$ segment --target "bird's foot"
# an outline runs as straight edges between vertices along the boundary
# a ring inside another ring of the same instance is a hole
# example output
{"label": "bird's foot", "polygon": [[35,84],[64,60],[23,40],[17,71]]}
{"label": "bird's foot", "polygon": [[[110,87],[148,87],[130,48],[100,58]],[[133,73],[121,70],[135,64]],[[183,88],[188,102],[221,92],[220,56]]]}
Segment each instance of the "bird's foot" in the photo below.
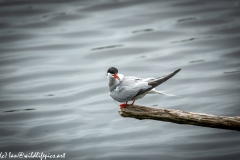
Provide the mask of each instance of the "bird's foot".
{"label": "bird's foot", "polygon": [[126,107],[127,105],[125,102],[124,104],[120,104],[120,107],[121,109]]}

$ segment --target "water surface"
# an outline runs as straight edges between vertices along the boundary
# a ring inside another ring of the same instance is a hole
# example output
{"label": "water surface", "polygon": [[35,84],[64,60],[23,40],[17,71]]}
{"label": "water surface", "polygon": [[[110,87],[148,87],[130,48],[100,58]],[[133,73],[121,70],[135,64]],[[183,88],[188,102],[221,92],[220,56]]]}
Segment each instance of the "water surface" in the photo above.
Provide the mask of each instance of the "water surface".
{"label": "water surface", "polygon": [[135,103],[142,105],[219,115],[234,116],[240,116],[240,81],[240,1],[210,1],[185,0],[179,1],[155,0],[111,0],[91,1],[75,0],[63,1],[59,0],[39,1],[1,1],[0,7],[0,134],[1,138],[0,147],[1,152],[23,153],[38,152],[57,154],[66,153],[66,159],[86,160],[90,159],[115,160],[129,159],[134,160],[160,160],[193,160],[211,159],[224,160],[228,159],[238,160],[240,156],[240,132],[148,120],[139,120],[121,117],[118,113],[119,108],[108,94],[106,72],[108,68],[114,66],[118,68],[120,73],[144,78],[153,76],[157,77],[170,73],[179,68],[183,69],[177,75],[157,88],[181,97],[169,97],[157,95],[149,95]]}

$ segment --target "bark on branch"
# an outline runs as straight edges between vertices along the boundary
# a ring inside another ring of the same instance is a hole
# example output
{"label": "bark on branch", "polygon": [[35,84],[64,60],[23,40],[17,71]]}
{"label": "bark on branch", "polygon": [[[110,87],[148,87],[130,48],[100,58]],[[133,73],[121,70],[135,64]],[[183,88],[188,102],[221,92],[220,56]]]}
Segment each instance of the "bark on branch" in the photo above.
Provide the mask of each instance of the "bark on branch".
{"label": "bark on branch", "polygon": [[160,108],[155,108],[143,106],[135,105],[128,105],[124,108],[117,112],[123,117],[130,117],[142,120],[143,119],[150,119],[164,121],[176,123],[181,124],[187,124],[200,126],[216,128],[234,130],[240,131],[240,116],[229,117],[225,116],[219,116],[207,114],[189,112],[177,110]]}

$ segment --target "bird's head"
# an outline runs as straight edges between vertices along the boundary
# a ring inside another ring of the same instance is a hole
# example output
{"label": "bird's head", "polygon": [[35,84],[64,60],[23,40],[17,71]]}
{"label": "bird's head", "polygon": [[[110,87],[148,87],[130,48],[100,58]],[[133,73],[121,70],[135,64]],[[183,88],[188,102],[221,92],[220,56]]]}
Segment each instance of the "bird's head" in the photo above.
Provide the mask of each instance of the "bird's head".
{"label": "bird's head", "polygon": [[108,79],[115,79],[120,81],[120,79],[118,73],[118,69],[114,67],[110,67],[107,72],[107,75]]}

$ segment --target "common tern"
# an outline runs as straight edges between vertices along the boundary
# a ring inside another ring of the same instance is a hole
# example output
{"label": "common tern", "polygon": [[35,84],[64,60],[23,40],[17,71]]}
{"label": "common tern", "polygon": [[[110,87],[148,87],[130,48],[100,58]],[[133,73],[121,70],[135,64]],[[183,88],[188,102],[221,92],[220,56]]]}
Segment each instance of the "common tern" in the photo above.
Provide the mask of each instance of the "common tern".
{"label": "common tern", "polygon": [[152,77],[150,78],[141,78],[129,76],[124,76],[123,74],[119,74],[117,68],[113,67],[112,67],[108,69],[107,74],[109,89],[109,93],[111,97],[115,100],[119,102],[123,102],[125,103],[120,105],[120,109],[121,108],[127,107],[128,101],[133,101],[132,106],[134,104],[135,100],[142,98],[146,95],[149,94],[162,94],[171,96],[171,94],[164,93],[163,91],[158,91],[154,88],[156,87],[169,79],[179,72],[182,69],[179,69],[167,75],[157,78]]}

